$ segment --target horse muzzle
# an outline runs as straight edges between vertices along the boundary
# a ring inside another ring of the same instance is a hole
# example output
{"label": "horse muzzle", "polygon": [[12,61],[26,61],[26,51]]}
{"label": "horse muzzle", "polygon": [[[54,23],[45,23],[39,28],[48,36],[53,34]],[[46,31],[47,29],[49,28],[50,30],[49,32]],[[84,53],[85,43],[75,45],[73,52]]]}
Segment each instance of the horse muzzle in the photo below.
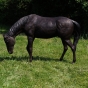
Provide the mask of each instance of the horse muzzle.
{"label": "horse muzzle", "polygon": [[8,51],[10,55],[11,53],[12,55],[13,51]]}

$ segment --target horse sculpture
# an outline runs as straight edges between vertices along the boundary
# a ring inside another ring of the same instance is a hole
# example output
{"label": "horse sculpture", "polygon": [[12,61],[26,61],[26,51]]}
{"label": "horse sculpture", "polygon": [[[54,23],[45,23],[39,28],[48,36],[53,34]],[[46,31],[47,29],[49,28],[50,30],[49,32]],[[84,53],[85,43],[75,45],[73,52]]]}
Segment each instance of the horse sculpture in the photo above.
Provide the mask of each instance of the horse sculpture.
{"label": "horse sculpture", "polygon": [[[80,37],[80,25],[75,21],[74,21],[71,19],[64,17],[42,17],[35,14],[30,14],[32,15],[25,16],[18,20],[10,29],[7,33],[3,35],[5,43],[7,47],[8,52],[11,54],[13,53],[13,50],[15,42],[15,38],[18,34],[23,33],[25,33],[28,39],[28,41],[27,50],[29,54],[29,59],[27,60],[31,62],[32,60],[32,54],[33,42],[35,38],[49,38],[56,37],[56,36],[61,38],[64,48],[63,52],[60,58],[60,61],[63,60],[64,55],[66,52],[68,48],[67,46],[69,46],[71,49],[73,53],[73,63],[76,62],[76,53],[75,55],[76,50],[76,46]],[[70,39],[72,35],[74,36],[74,39],[73,44],[70,40]]]}

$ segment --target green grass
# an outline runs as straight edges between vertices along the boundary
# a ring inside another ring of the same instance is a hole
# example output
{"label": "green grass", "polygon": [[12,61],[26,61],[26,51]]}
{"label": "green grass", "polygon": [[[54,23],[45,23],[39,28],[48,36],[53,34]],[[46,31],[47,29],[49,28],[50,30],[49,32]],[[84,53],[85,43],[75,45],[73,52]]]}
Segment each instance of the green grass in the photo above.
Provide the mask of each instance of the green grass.
{"label": "green grass", "polygon": [[76,53],[77,57],[77,61],[75,64],[71,64],[72,60],[72,54],[70,47],[65,55],[64,60],[60,62],[59,59],[62,53],[63,49],[63,47],[60,39],[59,38],[43,39],[35,39],[33,47],[33,54],[34,58],[32,63],[28,63],[27,60],[29,56],[26,50],[27,40],[26,36],[22,36],[22,35],[16,37],[16,43],[14,49],[14,53],[11,55],[9,55],[6,49],[6,47],[4,43],[2,35],[0,33],[0,88],[88,88],[88,40],[80,39],[77,47],[77,51]]}

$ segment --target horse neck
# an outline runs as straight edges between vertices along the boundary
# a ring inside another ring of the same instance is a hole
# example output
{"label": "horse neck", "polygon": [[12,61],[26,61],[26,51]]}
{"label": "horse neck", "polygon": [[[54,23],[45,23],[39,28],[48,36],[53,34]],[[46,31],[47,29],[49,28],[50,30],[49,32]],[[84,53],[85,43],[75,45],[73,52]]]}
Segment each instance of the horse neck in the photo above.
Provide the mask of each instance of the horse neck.
{"label": "horse neck", "polygon": [[24,16],[26,17],[23,17],[14,24],[10,29],[8,33],[9,36],[14,37],[15,37],[22,32],[23,32],[23,29],[28,19],[28,16]]}
{"label": "horse neck", "polygon": [[15,37],[22,32],[21,28],[15,29],[17,28],[11,28],[7,33],[8,36]]}

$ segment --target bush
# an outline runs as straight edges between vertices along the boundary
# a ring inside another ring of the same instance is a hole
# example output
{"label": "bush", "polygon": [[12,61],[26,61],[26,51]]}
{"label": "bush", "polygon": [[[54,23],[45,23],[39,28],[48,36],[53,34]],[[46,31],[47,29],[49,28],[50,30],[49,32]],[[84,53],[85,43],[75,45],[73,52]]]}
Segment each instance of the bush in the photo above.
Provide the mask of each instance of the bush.
{"label": "bush", "polygon": [[20,18],[26,15],[33,14],[33,13],[36,14],[43,16],[55,17],[56,16],[65,16],[75,20],[80,23],[82,28],[82,32],[87,34],[88,32],[88,23],[87,25],[88,21],[85,19],[88,19],[88,2],[85,0],[0,0],[0,22],[5,24],[9,24],[11,25],[15,22]]}
{"label": "bush", "polygon": [[0,21],[3,22],[10,24],[12,24],[13,23],[21,17],[28,14],[29,13],[31,12],[29,11],[28,12],[28,8],[30,10],[29,8],[30,6],[30,4],[31,0],[0,0],[0,13],[1,11],[0,16]]}

